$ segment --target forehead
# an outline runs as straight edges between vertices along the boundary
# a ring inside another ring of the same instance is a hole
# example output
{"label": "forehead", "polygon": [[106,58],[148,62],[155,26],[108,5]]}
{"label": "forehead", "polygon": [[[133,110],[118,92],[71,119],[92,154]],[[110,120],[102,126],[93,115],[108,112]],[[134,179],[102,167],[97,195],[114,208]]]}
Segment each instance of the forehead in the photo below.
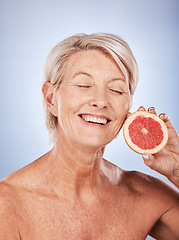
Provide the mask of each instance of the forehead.
{"label": "forehead", "polygon": [[103,73],[109,75],[113,74],[114,75],[119,75],[124,77],[122,71],[112,57],[108,54],[106,54],[99,50],[83,50],[85,51],[80,51],[71,55],[68,60],[67,64],[66,73],[71,74],[75,74],[77,70],[78,71],[89,71],[92,73],[101,74]]}

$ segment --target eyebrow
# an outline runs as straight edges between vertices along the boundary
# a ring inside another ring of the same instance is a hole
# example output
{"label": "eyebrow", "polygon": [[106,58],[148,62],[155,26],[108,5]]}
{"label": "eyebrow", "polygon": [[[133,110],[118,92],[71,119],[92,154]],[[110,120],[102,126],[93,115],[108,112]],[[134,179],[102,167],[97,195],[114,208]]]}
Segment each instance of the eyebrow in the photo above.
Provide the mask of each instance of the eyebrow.
{"label": "eyebrow", "polygon": [[112,83],[114,81],[121,81],[126,82],[126,79],[122,77],[118,77],[120,78],[113,78],[111,79]]}
{"label": "eyebrow", "polygon": [[89,77],[92,77],[92,75],[88,73],[81,71],[77,72],[76,74],[74,74],[72,78],[74,78],[79,75],[85,75]]}
{"label": "eyebrow", "polygon": [[[76,73],[71,77],[74,78],[79,75],[85,75],[92,78],[92,75],[86,72],[80,71]],[[121,81],[126,82],[126,79],[122,77],[115,77],[111,79],[112,83],[114,81]]]}

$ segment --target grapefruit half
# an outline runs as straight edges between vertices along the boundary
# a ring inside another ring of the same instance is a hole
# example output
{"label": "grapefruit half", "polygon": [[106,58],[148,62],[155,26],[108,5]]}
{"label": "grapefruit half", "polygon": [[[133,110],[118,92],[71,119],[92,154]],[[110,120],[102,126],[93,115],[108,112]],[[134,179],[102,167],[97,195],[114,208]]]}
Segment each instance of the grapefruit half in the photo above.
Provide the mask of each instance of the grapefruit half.
{"label": "grapefruit half", "polygon": [[140,154],[153,154],[158,152],[166,145],[168,138],[168,130],[166,125],[162,119],[161,119],[155,114],[149,112],[143,111],[139,111],[132,113],[126,120],[123,127],[123,132],[124,138],[129,147],[136,152]]}

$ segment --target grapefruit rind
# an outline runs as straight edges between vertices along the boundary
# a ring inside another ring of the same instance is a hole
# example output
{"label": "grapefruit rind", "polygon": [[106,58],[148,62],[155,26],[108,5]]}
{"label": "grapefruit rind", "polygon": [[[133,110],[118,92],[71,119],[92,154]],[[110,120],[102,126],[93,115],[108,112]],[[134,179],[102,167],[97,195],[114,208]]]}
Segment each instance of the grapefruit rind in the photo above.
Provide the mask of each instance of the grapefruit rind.
{"label": "grapefruit rind", "polygon": [[[140,154],[144,154],[142,155],[149,154],[154,154],[160,151],[166,144],[168,140],[168,130],[166,125],[164,121],[159,117],[155,114],[149,112],[143,111],[138,111],[133,113],[126,119],[126,120],[123,127],[123,132],[124,138],[128,146],[134,151]],[[152,149],[145,149],[145,150],[139,147],[131,141],[131,139],[129,135],[129,129],[128,131],[129,126],[132,122],[137,116],[142,116],[146,118],[150,117],[151,118],[158,122],[160,124],[162,132],[163,132],[163,139],[161,143],[159,145]]]}

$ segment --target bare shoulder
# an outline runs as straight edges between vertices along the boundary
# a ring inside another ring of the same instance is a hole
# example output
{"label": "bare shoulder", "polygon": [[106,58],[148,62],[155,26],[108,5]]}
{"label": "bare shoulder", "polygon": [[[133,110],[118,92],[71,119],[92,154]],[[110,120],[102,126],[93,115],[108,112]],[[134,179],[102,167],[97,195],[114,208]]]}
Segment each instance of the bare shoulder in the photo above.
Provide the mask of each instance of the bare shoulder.
{"label": "bare shoulder", "polygon": [[0,207],[1,213],[5,213],[2,211],[7,211],[7,210],[9,211],[12,207],[12,203],[13,202],[10,200],[14,198],[14,194],[13,189],[8,183],[5,182],[7,181],[1,181],[0,184]]}
{"label": "bare shoulder", "polygon": [[166,182],[152,176],[136,171],[124,171],[122,179],[122,182],[128,186],[131,189],[136,192],[139,192],[147,201],[151,201],[151,204],[152,202],[154,207],[158,208],[161,210],[161,214],[166,211],[174,205],[178,205],[179,193],[179,191],[171,185]]}
{"label": "bare shoulder", "polygon": [[42,168],[43,156],[41,158],[20,169],[4,178],[0,182],[0,239],[5,239],[3,240],[10,239],[21,239],[20,235],[20,231],[22,227],[22,217],[24,213],[25,206],[25,202],[30,198],[32,190],[37,182],[37,179],[40,180],[39,174],[40,170],[38,169]]}
{"label": "bare shoulder", "polygon": [[43,160],[43,156],[28,165],[10,174],[1,180],[0,181],[0,209],[6,208],[12,209],[14,205],[15,206],[17,207],[20,203],[20,196],[24,195],[23,193],[34,186],[35,182],[37,182],[37,179],[40,180],[39,174],[37,174],[41,171],[38,169],[42,168],[41,160]]}
{"label": "bare shoulder", "polygon": [[[179,195],[179,194],[178,190],[171,185],[166,182],[162,180],[149,175],[145,174],[141,172],[135,171],[123,171],[122,182],[135,191],[139,191],[143,193],[149,195],[150,193],[153,198],[153,196],[163,198],[164,195],[167,201],[170,199],[178,199]],[[153,195],[151,194],[155,194],[156,195]],[[167,197],[168,195],[168,199]]]}
{"label": "bare shoulder", "polygon": [[25,188],[23,189],[33,186],[35,182],[39,182],[40,181],[40,177],[44,175],[41,173],[44,173],[46,156],[48,154],[46,154],[33,161],[29,164],[3,178],[0,182],[2,185],[12,187],[10,188],[16,189],[16,191],[17,193],[20,189]]}
{"label": "bare shoulder", "polygon": [[158,208],[158,206],[161,210],[162,211],[166,211],[168,207],[169,208],[174,205],[178,205],[179,201],[178,202],[179,196],[179,191],[171,185],[159,179],[141,172],[135,171],[128,171],[124,170],[113,164],[105,160],[104,163],[106,167],[106,171],[108,174],[108,176],[113,176],[113,178],[115,174],[116,183],[118,184],[119,188],[125,189],[131,193],[136,194],[141,196],[141,199],[145,200],[149,202],[154,205],[154,207]]}
{"label": "bare shoulder", "polygon": [[144,206],[148,206],[146,207],[154,214],[152,215],[157,217],[152,229],[150,232],[150,235],[155,238],[164,240],[170,239],[172,240],[179,239],[179,230],[178,226],[179,218],[179,191],[171,185],[161,180],[156,178],[139,172],[133,171],[124,171],[122,181],[127,187],[140,194]]}
{"label": "bare shoulder", "polygon": [[20,204],[20,200],[19,196],[20,196],[21,189],[23,186],[23,176],[25,175],[26,171],[25,169],[21,169],[7,176],[0,181],[0,212],[1,218],[3,215],[3,219],[2,217],[1,220],[7,218],[6,221],[8,221],[10,220],[9,215],[12,217],[17,217],[17,209]]}

